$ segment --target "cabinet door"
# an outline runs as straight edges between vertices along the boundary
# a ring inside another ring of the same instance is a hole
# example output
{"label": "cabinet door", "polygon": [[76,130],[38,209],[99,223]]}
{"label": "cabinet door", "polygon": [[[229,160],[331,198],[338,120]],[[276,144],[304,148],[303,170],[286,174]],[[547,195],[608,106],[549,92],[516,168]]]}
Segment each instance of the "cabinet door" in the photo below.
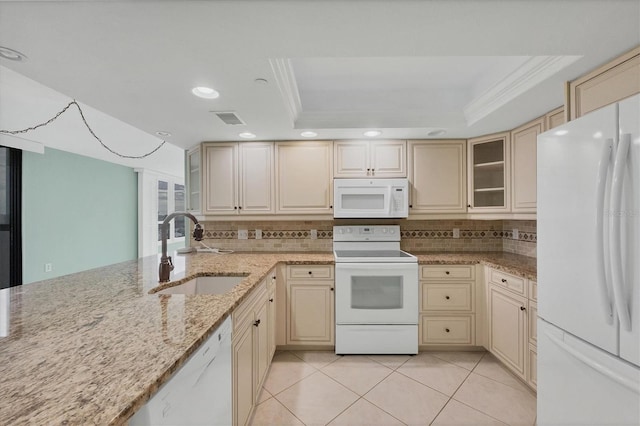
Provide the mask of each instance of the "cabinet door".
{"label": "cabinet door", "polygon": [[366,177],[370,175],[371,171],[371,167],[369,163],[369,141],[336,141],[334,144],[334,177],[338,178],[361,177]]}
{"label": "cabinet door", "polygon": [[[268,351],[267,351],[269,362],[272,359],[276,349],[276,327],[277,323],[276,316],[276,308],[277,304],[276,299],[276,292],[275,281],[273,285],[268,294],[268,310],[267,314],[268,320]],[[270,279],[271,275],[267,278]],[[273,275],[275,276],[275,272]]]}
{"label": "cabinet door", "polygon": [[244,425],[248,422],[254,401],[254,378],[253,355],[254,350],[252,324],[251,322],[247,322],[245,327],[239,330],[236,337],[233,342],[233,411],[234,415],[233,422],[234,425]]}
{"label": "cabinet door", "polygon": [[372,141],[370,147],[370,158],[371,176],[382,178],[402,178],[407,176],[406,145],[406,141],[400,140],[389,140],[387,141]]}
{"label": "cabinet door", "polygon": [[565,111],[564,107],[560,107],[551,111],[545,115],[545,124],[544,131],[547,131],[560,125],[564,124],[566,122],[565,117]]}
{"label": "cabinet door", "polygon": [[238,203],[237,196],[238,177],[237,162],[237,155],[238,147],[237,143],[213,143],[203,145],[204,153],[204,162],[205,176],[203,180],[204,197],[203,201],[204,205],[203,214],[233,214],[237,212]]}
{"label": "cabinet door", "polygon": [[512,131],[511,137],[512,197],[512,212],[536,212],[536,175],[537,137],[543,130],[544,120],[541,118],[518,128]]}
{"label": "cabinet door", "polygon": [[288,299],[287,344],[334,344],[334,298],[333,283],[318,284],[305,282],[288,283]]}
{"label": "cabinet door", "polygon": [[269,365],[269,328],[268,315],[269,303],[267,299],[263,299],[262,303],[256,307],[255,315],[254,328],[253,330],[255,338],[254,343],[255,347],[254,351],[256,364],[255,367],[256,375],[254,389],[254,396],[256,400]]}
{"label": "cabinet door", "polygon": [[293,214],[332,214],[332,172],[333,168],[332,141],[316,141],[312,142],[276,142],[276,164],[277,176],[276,183],[277,205],[276,213]]}
{"label": "cabinet door", "polygon": [[186,184],[188,197],[187,198],[187,211],[192,212],[199,213],[201,204],[200,202],[201,198],[201,149],[199,147],[191,150],[187,153],[186,176]]}
{"label": "cabinet door", "polygon": [[468,140],[468,174],[469,178],[468,189],[468,203],[469,212],[476,213],[484,212],[489,213],[510,211],[510,194],[509,190],[510,172],[509,133],[501,133]]}
{"label": "cabinet door", "polygon": [[489,288],[489,311],[488,315],[489,325],[489,339],[490,351],[521,377],[525,379],[525,352],[527,347],[526,336],[526,322],[527,318],[526,307],[526,299],[499,288],[492,284]]}
{"label": "cabinet door", "polygon": [[409,141],[409,178],[411,185],[410,213],[414,214],[438,212],[443,213],[466,212],[466,142],[462,140],[453,140],[451,141]]}
{"label": "cabinet door", "polygon": [[274,203],[275,197],[273,143],[267,142],[257,142],[253,143],[239,143],[240,171],[240,182],[239,205],[238,207],[240,214],[269,214],[275,212]]}

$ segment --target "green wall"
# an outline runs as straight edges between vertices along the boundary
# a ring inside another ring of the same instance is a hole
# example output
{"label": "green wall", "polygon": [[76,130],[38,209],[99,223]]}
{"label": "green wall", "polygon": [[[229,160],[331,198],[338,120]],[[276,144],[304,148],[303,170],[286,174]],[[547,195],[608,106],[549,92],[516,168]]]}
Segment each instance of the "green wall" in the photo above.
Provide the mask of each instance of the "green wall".
{"label": "green wall", "polygon": [[[23,151],[22,225],[23,247],[23,284],[137,258],[137,175],[131,168],[62,151],[47,148],[44,155]],[[52,263],[52,272],[45,272],[45,263]]]}

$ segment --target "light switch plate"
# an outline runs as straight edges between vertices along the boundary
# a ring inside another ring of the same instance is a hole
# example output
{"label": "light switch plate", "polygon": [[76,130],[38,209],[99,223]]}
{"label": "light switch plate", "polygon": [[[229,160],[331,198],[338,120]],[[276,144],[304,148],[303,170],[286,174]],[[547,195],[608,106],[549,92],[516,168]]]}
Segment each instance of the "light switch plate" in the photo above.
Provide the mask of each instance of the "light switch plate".
{"label": "light switch plate", "polygon": [[238,239],[248,239],[248,230],[246,229],[239,229],[238,232]]}
{"label": "light switch plate", "polygon": [[255,239],[262,239],[262,230],[260,229],[256,229],[255,232]]}
{"label": "light switch plate", "polygon": [[311,229],[310,232],[310,238],[313,239],[317,239],[317,230],[315,229]]}
{"label": "light switch plate", "polygon": [[519,238],[519,230],[516,228],[513,229],[513,234],[512,238],[515,240],[518,240]]}
{"label": "light switch plate", "polygon": [[453,238],[456,239],[460,238],[460,232],[459,228],[453,228]]}

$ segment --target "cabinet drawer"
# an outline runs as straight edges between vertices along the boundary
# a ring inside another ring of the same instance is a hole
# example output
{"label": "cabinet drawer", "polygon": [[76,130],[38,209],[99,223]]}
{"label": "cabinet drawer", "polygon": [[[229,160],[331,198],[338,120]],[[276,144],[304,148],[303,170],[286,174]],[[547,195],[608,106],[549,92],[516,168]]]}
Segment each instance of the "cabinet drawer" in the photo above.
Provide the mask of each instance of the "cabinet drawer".
{"label": "cabinet drawer", "polygon": [[329,279],[333,278],[333,273],[334,269],[333,265],[292,265],[287,267],[288,271],[288,278],[300,279],[309,278],[314,278]]}
{"label": "cabinet drawer", "polygon": [[422,344],[450,344],[473,345],[474,341],[473,325],[474,323],[473,315],[459,316],[422,316],[421,321],[422,330],[421,341]]}
{"label": "cabinet drawer", "polygon": [[475,265],[426,265],[420,267],[420,278],[424,280],[473,280],[475,276]]}
{"label": "cabinet drawer", "polygon": [[534,300],[532,301],[537,301],[537,282],[535,281],[531,281],[530,279],[529,284],[529,299]]}
{"label": "cabinet drawer", "polygon": [[510,290],[516,293],[521,295],[526,296],[526,279],[493,269],[490,269],[490,281],[495,284]]}
{"label": "cabinet drawer", "polygon": [[266,280],[263,280],[257,287],[253,289],[246,299],[236,308],[232,311],[233,331],[235,335],[246,321],[253,321],[254,308],[256,307],[260,300],[266,299]]}
{"label": "cabinet drawer", "polygon": [[461,283],[448,283],[444,284],[436,283],[422,283],[422,289],[421,310],[426,311],[467,311],[471,312],[473,309],[472,283],[467,282]]}

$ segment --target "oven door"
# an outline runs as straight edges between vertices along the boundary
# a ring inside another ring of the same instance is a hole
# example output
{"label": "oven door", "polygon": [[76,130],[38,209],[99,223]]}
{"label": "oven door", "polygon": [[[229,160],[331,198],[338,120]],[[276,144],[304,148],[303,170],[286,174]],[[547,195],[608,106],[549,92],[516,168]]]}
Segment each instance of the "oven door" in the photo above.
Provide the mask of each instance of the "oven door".
{"label": "oven door", "polygon": [[337,263],[335,267],[336,279],[335,285],[336,293],[336,324],[418,324],[418,265],[414,263]]}

